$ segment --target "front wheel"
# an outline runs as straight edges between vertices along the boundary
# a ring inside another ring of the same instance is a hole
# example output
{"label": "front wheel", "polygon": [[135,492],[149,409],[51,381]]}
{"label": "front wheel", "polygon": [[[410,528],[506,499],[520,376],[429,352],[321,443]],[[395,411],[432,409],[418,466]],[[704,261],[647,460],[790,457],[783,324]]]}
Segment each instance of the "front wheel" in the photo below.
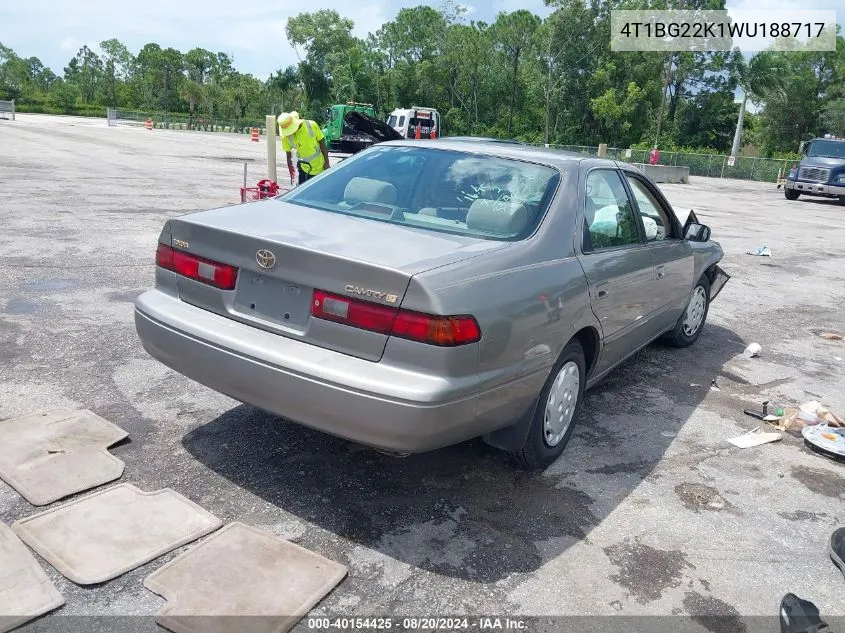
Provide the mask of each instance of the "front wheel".
{"label": "front wheel", "polygon": [[784,194],[786,199],[791,201],[798,200],[800,193],[793,189],[784,188]]}
{"label": "front wheel", "polygon": [[531,467],[546,466],[552,463],[561,455],[572,435],[582,402],[586,383],[584,352],[578,340],[572,340],[566,345],[540,393],[534,415],[528,435],[522,448],[513,454],[516,459],[523,464]]}
{"label": "front wheel", "polygon": [[673,330],[665,336],[668,343],[676,347],[688,347],[696,341],[702,330],[709,310],[710,288],[709,280],[704,274],[694,287],[686,309],[679,318]]}

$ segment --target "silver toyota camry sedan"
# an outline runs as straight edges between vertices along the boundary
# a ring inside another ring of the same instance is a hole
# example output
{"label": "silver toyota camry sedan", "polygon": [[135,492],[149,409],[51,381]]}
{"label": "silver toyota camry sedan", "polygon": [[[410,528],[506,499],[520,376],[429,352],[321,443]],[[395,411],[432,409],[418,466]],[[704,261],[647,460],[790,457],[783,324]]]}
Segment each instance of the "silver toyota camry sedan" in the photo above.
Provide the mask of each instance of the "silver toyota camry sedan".
{"label": "silver toyota camry sedan", "polygon": [[653,181],[629,164],[524,146],[443,139],[435,142],[398,141],[375,145],[278,198],[186,215],[166,222],[157,243],[155,287],[138,298],[135,311],[136,330],[147,352],[175,371],[235,399],[315,429],[395,453],[423,452],[480,436],[530,465],[548,465],[560,455],[572,435],[585,391],[625,359],[660,336],[676,346],[691,346],[702,333],[709,305],[730,277],[717,266],[724,252],[694,215],[681,221]]}

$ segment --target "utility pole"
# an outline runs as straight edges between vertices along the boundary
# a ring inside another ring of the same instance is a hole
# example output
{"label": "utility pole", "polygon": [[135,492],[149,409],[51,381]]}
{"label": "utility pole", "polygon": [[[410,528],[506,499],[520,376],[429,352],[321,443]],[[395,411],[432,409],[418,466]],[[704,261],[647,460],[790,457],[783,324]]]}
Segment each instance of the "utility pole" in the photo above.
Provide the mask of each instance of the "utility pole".
{"label": "utility pole", "polygon": [[670,53],[667,60],[664,82],[660,105],[658,116],[657,127],[654,145],[654,149],[658,147],[659,140],[661,132],[666,96],[668,88],[671,69],[672,53]]}
{"label": "utility pole", "polygon": [[168,66],[166,62],[164,65],[164,76],[165,98],[165,113],[164,120],[165,128],[169,128],[168,121],[169,98],[168,77]]}
{"label": "utility pole", "polygon": [[[665,102],[671,75],[671,67],[674,54],[673,52],[669,52],[667,60],[664,83],[659,112],[654,146],[655,150],[658,146],[662,125]],[[678,10],[683,10],[684,8],[685,0],[679,0]]]}

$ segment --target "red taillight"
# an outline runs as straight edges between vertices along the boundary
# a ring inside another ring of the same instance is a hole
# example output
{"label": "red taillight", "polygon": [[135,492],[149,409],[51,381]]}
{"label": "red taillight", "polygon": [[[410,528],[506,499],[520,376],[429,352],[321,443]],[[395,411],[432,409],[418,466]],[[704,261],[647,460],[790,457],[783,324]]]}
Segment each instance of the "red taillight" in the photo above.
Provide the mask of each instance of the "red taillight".
{"label": "red taillight", "polygon": [[315,317],[338,322],[376,332],[387,334],[391,332],[398,309],[386,307],[368,302],[353,300],[340,296],[330,294],[320,290],[314,290],[311,308],[311,314]]}
{"label": "red taillight", "polygon": [[473,316],[438,316],[398,309],[336,295],[315,289],[311,307],[311,316],[336,322],[371,331],[439,346],[456,346],[477,342],[481,337],[479,326]]}
{"label": "red taillight", "polygon": [[224,290],[234,290],[237,278],[237,268],[190,254],[160,243],[157,248],[156,259],[156,265],[199,282],[214,286]]}
{"label": "red taillight", "polygon": [[480,329],[474,318],[470,316],[436,316],[413,312],[400,310],[395,320],[391,335],[441,346],[454,346],[477,342],[480,338]]}

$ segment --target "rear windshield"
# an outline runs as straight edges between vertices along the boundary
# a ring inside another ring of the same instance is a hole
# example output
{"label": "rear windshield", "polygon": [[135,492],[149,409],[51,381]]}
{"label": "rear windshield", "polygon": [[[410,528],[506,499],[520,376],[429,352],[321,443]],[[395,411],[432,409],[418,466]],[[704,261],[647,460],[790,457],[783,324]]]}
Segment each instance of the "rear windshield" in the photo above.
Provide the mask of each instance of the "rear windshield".
{"label": "rear windshield", "polygon": [[324,174],[280,197],[287,202],[319,209],[430,230],[504,241],[520,240],[531,234],[546,212],[560,179],[560,172],[550,167],[514,160],[455,151],[414,147],[384,146],[370,149],[340,163]]}

